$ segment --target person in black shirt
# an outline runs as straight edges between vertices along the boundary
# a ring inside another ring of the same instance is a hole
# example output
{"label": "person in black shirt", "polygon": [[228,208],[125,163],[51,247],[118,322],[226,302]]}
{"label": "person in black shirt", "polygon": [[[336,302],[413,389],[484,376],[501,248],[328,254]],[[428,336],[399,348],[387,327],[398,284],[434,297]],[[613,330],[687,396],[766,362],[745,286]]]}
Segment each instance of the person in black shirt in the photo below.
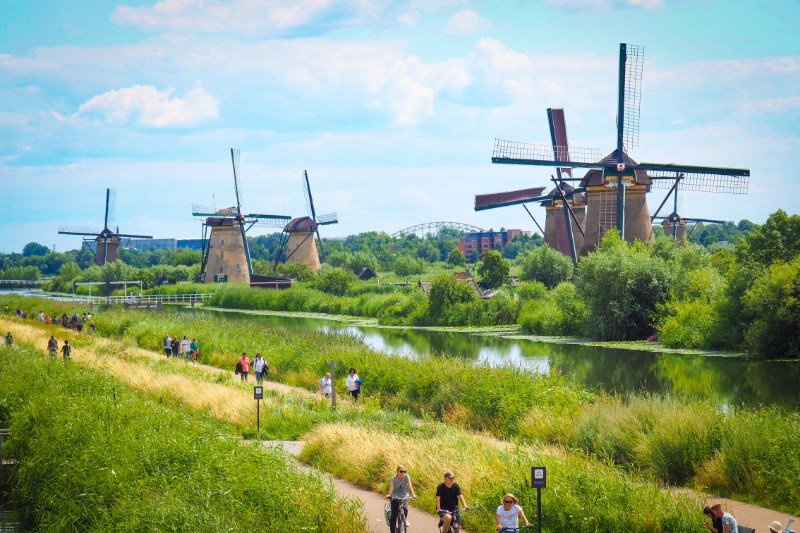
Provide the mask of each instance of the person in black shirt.
{"label": "person in black shirt", "polygon": [[459,506],[460,502],[465,510],[469,509],[459,485],[455,481],[455,475],[451,472],[444,473],[444,482],[437,487],[435,502],[437,511],[441,519],[440,524],[443,533],[448,533],[450,530],[450,524],[455,520],[456,523],[460,523]]}
{"label": "person in black shirt", "polygon": [[71,355],[71,347],[69,343],[68,339],[65,339],[61,351],[65,360],[69,360]]}
{"label": "person in black shirt", "polygon": [[713,533],[723,533],[722,518],[715,517],[710,507],[706,506],[703,511],[704,515],[712,521],[709,523],[705,523],[704,527]]}

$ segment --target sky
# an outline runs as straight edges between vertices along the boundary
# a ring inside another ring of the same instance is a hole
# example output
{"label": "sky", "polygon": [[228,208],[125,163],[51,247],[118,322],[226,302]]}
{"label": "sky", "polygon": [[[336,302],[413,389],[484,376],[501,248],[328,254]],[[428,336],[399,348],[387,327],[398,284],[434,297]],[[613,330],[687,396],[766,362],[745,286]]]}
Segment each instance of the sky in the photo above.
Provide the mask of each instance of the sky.
{"label": "sky", "polygon": [[[181,238],[199,238],[201,222],[191,216],[192,203],[226,207],[235,204],[229,148],[239,148],[243,211],[304,217],[303,170],[308,171],[317,213],[338,212],[340,224],[322,228],[323,237],[338,237],[369,230],[392,232],[427,221],[454,221],[486,228],[535,228],[521,206],[474,212],[474,195],[549,184],[550,168],[491,164],[494,138],[549,143],[546,107],[565,107],[570,147],[599,148],[604,154],[614,149],[619,42],[645,46],[639,146],[630,155],[641,161],[751,168],[749,192],[747,196],[682,192],[680,210],[684,216],[762,222],[778,207],[797,214],[800,185],[796,164],[800,150],[800,42],[792,25],[800,18],[800,1],[563,0],[479,2],[460,0],[269,0],[132,0],[0,0],[0,252],[20,251],[31,240],[63,250],[79,247],[80,237],[57,235],[59,225],[102,226],[106,187],[116,189],[116,223],[122,232]],[[653,212],[665,191],[655,191],[647,197]],[[542,224],[545,210],[537,205],[531,211]],[[254,227],[252,234],[276,231]]]}

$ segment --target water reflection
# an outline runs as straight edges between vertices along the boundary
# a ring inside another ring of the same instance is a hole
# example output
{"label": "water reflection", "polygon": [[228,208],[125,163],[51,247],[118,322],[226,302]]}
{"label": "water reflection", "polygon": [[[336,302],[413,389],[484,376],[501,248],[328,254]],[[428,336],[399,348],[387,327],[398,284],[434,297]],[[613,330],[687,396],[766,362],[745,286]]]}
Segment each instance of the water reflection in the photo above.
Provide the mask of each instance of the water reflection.
{"label": "water reflection", "polygon": [[180,309],[180,312],[224,316],[294,329],[353,335],[375,350],[411,358],[426,357],[434,353],[476,362],[485,362],[495,365],[512,365],[524,367],[541,373],[560,372],[575,381],[610,392],[638,392],[669,393],[713,400],[721,404],[780,405],[794,409],[800,409],[800,363],[761,361],[747,358],[688,355],[565,344],[546,343],[523,339],[509,339],[494,335],[475,335],[462,332],[449,332],[408,329],[392,329],[350,324],[328,319],[245,314],[234,312]]}

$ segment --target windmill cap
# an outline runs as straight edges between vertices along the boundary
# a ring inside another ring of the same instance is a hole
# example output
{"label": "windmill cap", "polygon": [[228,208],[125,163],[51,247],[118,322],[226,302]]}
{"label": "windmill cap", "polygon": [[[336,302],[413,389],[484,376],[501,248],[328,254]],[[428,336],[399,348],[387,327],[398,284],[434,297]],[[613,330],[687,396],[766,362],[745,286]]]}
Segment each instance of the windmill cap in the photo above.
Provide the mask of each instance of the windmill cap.
{"label": "windmill cap", "polygon": [[769,530],[773,533],[782,533],[783,529],[781,522],[777,520],[774,520],[769,526]]}

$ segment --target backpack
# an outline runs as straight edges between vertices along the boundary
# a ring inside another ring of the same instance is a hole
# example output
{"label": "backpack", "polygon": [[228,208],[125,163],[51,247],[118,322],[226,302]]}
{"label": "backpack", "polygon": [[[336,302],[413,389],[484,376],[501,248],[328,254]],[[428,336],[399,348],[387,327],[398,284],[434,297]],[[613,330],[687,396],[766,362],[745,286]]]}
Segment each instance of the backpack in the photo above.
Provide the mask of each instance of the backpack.
{"label": "backpack", "polygon": [[236,365],[235,370],[235,374],[238,375],[242,372],[242,366],[240,362],[237,362]]}

